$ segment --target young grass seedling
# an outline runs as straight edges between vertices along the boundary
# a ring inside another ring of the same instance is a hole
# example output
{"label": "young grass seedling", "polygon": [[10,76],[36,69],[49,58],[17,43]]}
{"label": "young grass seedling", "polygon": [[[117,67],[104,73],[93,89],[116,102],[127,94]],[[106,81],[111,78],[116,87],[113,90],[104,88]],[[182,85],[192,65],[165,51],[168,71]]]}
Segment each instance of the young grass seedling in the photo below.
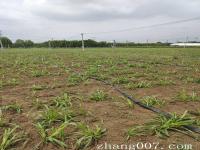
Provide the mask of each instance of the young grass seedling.
{"label": "young grass seedling", "polygon": [[142,81],[136,84],[135,85],[136,88],[147,88],[151,87],[151,83],[146,81]]}
{"label": "young grass seedling", "polygon": [[76,148],[79,149],[84,149],[88,147],[94,143],[95,142],[102,138],[105,134],[106,130],[105,128],[102,128],[98,126],[95,126],[97,127],[93,129],[86,125],[82,123],[77,126],[77,128],[81,131],[77,132],[77,134],[79,137],[77,141],[76,142]]}
{"label": "young grass seedling", "polygon": [[72,105],[71,99],[69,95],[66,93],[64,93],[63,96],[56,97],[53,101],[53,104],[51,104],[57,107],[63,108],[67,107],[71,107]]}
{"label": "young grass seedling", "polygon": [[134,108],[134,104],[131,100],[127,99],[125,100],[127,100],[127,104],[129,108]]}
{"label": "young grass seedling", "polygon": [[0,108],[0,127],[4,127],[6,124],[6,122],[3,116],[2,111]]}
{"label": "young grass seedling", "polygon": [[10,104],[2,107],[2,110],[6,110],[13,111],[19,113],[23,112],[22,111],[22,109],[21,105],[20,105],[16,103],[12,103],[14,104]]}
{"label": "young grass seedling", "polygon": [[32,73],[33,78],[34,77],[39,77],[44,76],[48,73],[46,71],[42,70],[33,70]]}
{"label": "young grass seedling", "polygon": [[4,85],[3,80],[0,80],[0,89],[2,89]]}
{"label": "young grass seedling", "polygon": [[108,97],[106,93],[105,93],[101,90],[96,90],[95,92],[91,94],[90,99],[96,101],[102,101],[106,99]]}
{"label": "young grass seedling", "polygon": [[132,68],[138,66],[135,64],[130,64],[129,62],[128,67]]}
{"label": "young grass seedling", "polygon": [[45,89],[45,86],[39,85],[34,84],[31,88],[33,91],[39,91]]}
{"label": "young grass seedling", "polygon": [[152,86],[151,82],[143,81],[142,81],[138,83],[129,83],[127,86],[127,88],[131,89],[140,88],[148,88]]}
{"label": "young grass seedling", "polygon": [[148,68],[149,67],[148,64],[144,64],[140,63],[137,65],[137,67],[142,68]]}
{"label": "young grass seedling", "polygon": [[39,123],[35,124],[35,126],[37,129],[41,138],[42,138],[42,142],[41,142],[36,146],[37,148],[41,145],[39,144],[45,143],[45,144],[49,142],[55,145],[57,145],[63,148],[66,148],[67,146],[64,141],[65,139],[64,129],[68,127],[70,125],[76,125],[73,123],[65,122],[60,125],[60,126],[56,128],[52,128],[48,130],[43,124]]}
{"label": "young grass seedling", "polygon": [[157,81],[159,82],[155,83],[160,86],[166,86],[175,84],[172,80],[166,79],[161,79]]}
{"label": "young grass seedling", "polygon": [[149,107],[156,106],[163,106],[165,102],[166,101],[161,100],[154,96],[147,96],[142,99],[142,103],[146,105],[147,106],[151,106]]}
{"label": "young grass seedling", "polygon": [[[174,131],[186,134],[191,136],[194,137],[194,135],[193,131],[190,130],[185,127],[186,126],[196,125],[196,120],[194,120],[194,118],[188,116],[187,111],[182,115],[178,115],[174,113],[170,118],[166,117],[167,116],[160,115],[152,120],[152,121],[141,126],[136,126],[132,128],[129,129],[127,133],[128,133],[128,138],[132,137],[130,136],[145,135],[149,134],[156,135],[161,138],[169,137],[170,136],[169,131]],[[196,136],[195,138],[197,138]]]}
{"label": "young grass seedling", "polygon": [[141,126],[137,125],[133,127],[128,129],[126,135],[127,133],[127,140],[128,140],[132,137],[139,136],[143,136],[147,134],[145,134],[145,130],[144,126]]}
{"label": "young grass seedling", "polygon": [[196,83],[200,84],[200,78],[198,79],[196,79],[195,82]]}
{"label": "young grass seedling", "polygon": [[183,89],[183,90],[179,92],[175,98],[180,101],[199,101],[200,99],[200,98],[197,94],[197,93],[194,92],[194,91],[190,94],[187,93],[185,89]]}
{"label": "young grass seedling", "polygon": [[13,78],[11,79],[7,82],[7,85],[15,86],[19,84],[20,83],[16,80],[18,79]]}
{"label": "young grass seedling", "polygon": [[47,141],[47,133],[46,128],[44,124],[37,122],[39,123],[35,124],[35,126],[37,129],[39,134],[42,139],[42,142],[46,143]]}
{"label": "young grass seedling", "polygon": [[48,126],[49,125],[52,123],[57,122],[62,122],[71,121],[71,120],[74,116],[73,112],[68,110],[61,110],[53,108],[49,108],[49,107],[45,105],[46,110],[45,111],[42,115],[41,121],[42,120],[44,124]]}
{"label": "young grass seedling", "polygon": [[34,100],[33,99],[32,106],[35,107],[37,109],[41,109],[45,106],[44,105],[38,98]]}
{"label": "young grass seedling", "polygon": [[129,83],[129,82],[128,78],[124,77],[119,77],[115,79],[111,82],[114,84],[125,84]]}
{"label": "young grass seedling", "polygon": [[86,75],[89,77],[95,77],[99,75],[99,67],[101,66],[92,66],[88,68],[86,72]]}
{"label": "young grass seedling", "polygon": [[78,74],[77,74],[73,73],[75,74],[70,75],[67,80],[68,82],[68,86],[73,86],[77,85],[84,80],[84,77],[82,75]]}
{"label": "young grass seedling", "polygon": [[15,128],[10,129],[12,128],[5,129],[3,134],[2,137],[0,145],[0,150],[7,150],[9,149],[17,143],[21,141],[25,140],[26,136],[23,132],[18,132],[16,131],[18,127],[13,127]]}

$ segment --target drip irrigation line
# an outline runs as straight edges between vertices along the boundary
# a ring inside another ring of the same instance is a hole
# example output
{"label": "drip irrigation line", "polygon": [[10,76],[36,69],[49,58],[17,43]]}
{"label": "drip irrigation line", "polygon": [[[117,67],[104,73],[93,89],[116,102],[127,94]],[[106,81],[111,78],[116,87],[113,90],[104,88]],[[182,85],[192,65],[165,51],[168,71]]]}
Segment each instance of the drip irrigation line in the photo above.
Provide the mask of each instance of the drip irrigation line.
{"label": "drip irrigation line", "polygon": [[[168,118],[170,118],[173,116],[170,113],[163,111],[154,107],[146,106],[148,105],[143,104],[140,100],[136,99],[128,94],[124,92],[115,86],[114,86],[110,83],[106,81],[93,77],[90,77],[90,79],[91,79],[102,82],[103,83],[106,85],[109,85],[110,86],[116,91],[122,95],[130,100],[134,103],[141,107],[151,111],[158,114],[162,115]],[[199,134],[200,134],[200,128],[192,126],[186,125],[187,126],[182,126],[184,127],[191,131],[195,132]]]}

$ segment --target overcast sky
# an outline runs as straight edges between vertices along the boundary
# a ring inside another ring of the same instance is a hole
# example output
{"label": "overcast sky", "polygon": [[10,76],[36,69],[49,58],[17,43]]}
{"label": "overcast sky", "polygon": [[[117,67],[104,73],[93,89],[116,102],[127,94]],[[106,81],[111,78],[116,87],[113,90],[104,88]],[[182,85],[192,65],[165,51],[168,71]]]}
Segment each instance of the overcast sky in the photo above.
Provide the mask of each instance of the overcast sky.
{"label": "overcast sky", "polygon": [[200,18],[199,20],[177,24],[146,29],[136,30],[125,32],[105,34],[98,34],[100,32],[125,29],[126,28],[145,26],[179,20],[192,18],[196,17],[200,17],[200,0],[0,0],[0,29],[5,37],[6,35],[13,40],[19,39],[30,39],[34,41],[44,41],[52,38],[57,39],[80,39],[80,32],[97,32],[97,34],[86,35],[85,38],[90,38],[98,40],[105,40],[109,41],[113,40],[122,41],[130,41],[139,42],[148,40],[151,41],[164,41],[168,40],[171,41],[184,40],[188,35],[189,39],[200,39]]}

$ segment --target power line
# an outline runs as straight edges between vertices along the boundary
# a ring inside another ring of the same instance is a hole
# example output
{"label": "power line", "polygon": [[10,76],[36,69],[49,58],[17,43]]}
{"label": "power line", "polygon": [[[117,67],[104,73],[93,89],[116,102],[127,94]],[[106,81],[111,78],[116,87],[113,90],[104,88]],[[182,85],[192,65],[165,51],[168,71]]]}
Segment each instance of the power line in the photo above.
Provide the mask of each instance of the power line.
{"label": "power line", "polygon": [[76,38],[80,37],[80,34],[75,34],[71,36],[66,39],[67,40],[73,40],[71,39],[78,37]]}
{"label": "power line", "polygon": [[199,20],[200,20],[200,16],[198,17],[187,19],[180,20],[168,22],[157,24],[150,25],[146,26],[140,26],[136,27],[128,28],[117,30],[110,31],[94,32],[89,32],[87,33],[87,32],[83,34],[103,34],[116,33],[125,32],[135,30],[137,30],[151,28],[162,26],[177,24],[181,23],[194,21]]}

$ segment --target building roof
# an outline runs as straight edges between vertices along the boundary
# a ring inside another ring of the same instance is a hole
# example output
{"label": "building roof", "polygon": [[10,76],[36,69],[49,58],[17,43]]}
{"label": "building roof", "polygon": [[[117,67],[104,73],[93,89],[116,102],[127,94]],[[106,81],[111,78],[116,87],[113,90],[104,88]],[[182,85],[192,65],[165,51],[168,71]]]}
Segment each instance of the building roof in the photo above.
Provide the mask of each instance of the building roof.
{"label": "building roof", "polygon": [[200,46],[200,43],[174,43],[172,44],[170,45],[172,46]]}

